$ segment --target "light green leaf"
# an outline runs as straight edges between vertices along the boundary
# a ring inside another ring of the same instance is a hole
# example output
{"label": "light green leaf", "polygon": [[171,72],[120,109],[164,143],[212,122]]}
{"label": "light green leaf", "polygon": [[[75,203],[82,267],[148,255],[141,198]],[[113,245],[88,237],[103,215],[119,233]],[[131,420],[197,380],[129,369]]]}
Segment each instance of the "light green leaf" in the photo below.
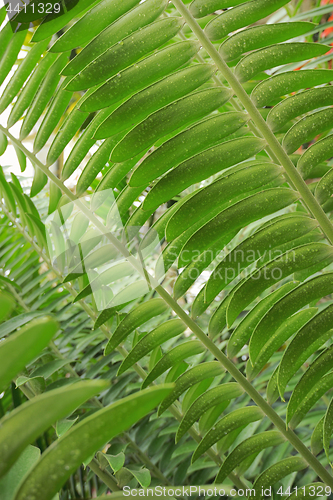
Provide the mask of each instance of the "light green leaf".
{"label": "light green leaf", "polygon": [[[79,467],[80,463],[108,441],[123,432],[153,409],[170,391],[173,386],[167,385],[153,387],[127,397],[94,413],[77,424],[58,440],[51,445],[21,485],[17,494],[15,500],[26,500],[27,495],[34,496],[40,500],[51,500],[56,493],[70,475]],[[65,462],[66,468],[62,467]]]}
{"label": "light green leaf", "polygon": [[[240,31],[228,37],[221,45],[219,51],[223,58],[228,61],[236,59],[244,53],[264,47],[283,42],[308,32],[314,25],[313,23],[301,22],[290,22],[286,23],[270,24],[251,27],[245,30]],[[192,5],[196,3],[193,1]]]}
{"label": "light green leaf", "polygon": [[[69,90],[84,90],[94,86],[100,83],[104,83],[106,79],[111,77],[140,59],[145,55],[162,45],[175,36],[182,26],[182,21],[178,18],[168,18],[157,21],[146,26],[127,37],[121,43],[110,46],[108,41],[108,48],[98,57],[92,61],[85,61],[82,71],[73,78],[66,88]],[[84,56],[68,65],[63,72],[64,75],[76,74],[77,68],[73,68]],[[85,49],[92,54],[94,59],[96,55],[89,46]],[[149,19],[144,18],[144,22],[140,21],[144,26]],[[146,2],[141,4],[142,8],[146,6]]]}
{"label": "light green leaf", "polygon": [[238,445],[228,456],[223,463],[215,480],[216,483],[221,483],[225,480],[229,473],[233,471],[235,467],[244,461],[244,460],[252,455],[257,454],[261,451],[269,447],[277,446],[285,441],[285,439],[278,431],[268,431],[266,432],[262,432],[247,439]]}
{"label": "light green leaf", "polygon": [[205,30],[208,37],[213,41],[222,39],[231,32],[253,23],[271,14],[284,5],[288,3],[288,0],[251,0],[235,7],[213,18],[208,24]]}
{"label": "light green leaf", "polygon": [[171,367],[184,360],[188,358],[196,355],[202,353],[205,349],[200,341],[190,340],[192,341],[185,342],[171,349],[169,352],[165,353],[148,374],[141,387],[144,388],[151,384],[158,377]]}
{"label": "light green leaf", "polygon": [[220,375],[224,373],[224,370],[221,364],[215,361],[210,362],[205,362],[191,368],[181,375],[179,377],[176,381],[175,388],[171,392],[162,402],[160,406],[158,411],[158,415],[160,415],[182,394],[188,389],[199,382],[208,378],[215,377]]}
{"label": "light green leaf", "polygon": [[[330,441],[332,436],[333,430],[333,401],[332,399],[327,410],[324,418],[322,422],[322,440],[321,444],[323,445],[328,460],[331,464],[332,465],[329,454],[330,450]],[[313,444],[311,440],[311,447],[313,450]]]}
{"label": "light green leaf", "polygon": [[207,391],[195,400],[185,414],[179,426],[176,436],[176,441],[177,443],[190,427],[208,410],[221,403],[238,397],[243,394],[243,389],[237,384],[232,382],[219,385]]}
{"label": "light green leaf", "polygon": [[78,419],[78,417],[76,417],[76,418],[72,420],[66,419],[62,419],[57,421],[56,426],[56,432],[58,437],[61,437],[66,432],[75,424]]}
{"label": "light green leaf", "polygon": [[0,388],[1,390],[9,384],[12,378],[20,372],[25,366],[29,362],[46,346],[58,330],[58,324],[52,317],[47,316],[34,320],[4,341],[0,343]]}
{"label": "light green leaf", "polygon": [[255,495],[250,496],[251,499],[256,498],[262,499],[264,496],[263,492],[270,487],[274,486],[277,482],[294,472],[297,472],[304,469],[308,466],[307,462],[301,457],[290,457],[282,460],[274,464],[266,469],[256,480],[253,485],[255,491]]}
{"label": "light green leaf", "polygon": [[171,73],[172,71],[177,69],[191,59],[197,52],[199,48],[199,44],[194,41],[185,41],[172,44],[159,51],[154,53],[119,73],[97,88],[82,104],[80,108],[84,111],[94,111],[111,105],[138,91],[142,90]]}
{"label": "light green leaf", "polygon": [[318,69],[319,70],[291,71],[276,75],[258,84],[254,89],[251,96],[257,106],[260,107],[271,104],[275,99],[299,90],[323,84],[328,83],[332,80],[333,70]]}
{"label": "light green leaf", "polygon": [[[16,306],[16,302],[13,296],[6,292],[2,291],[0,293],[0,319],[1,323],[3,321],[9,316]],[[2,333],[2,328],[5,326],[3,325],[0,326],[1,337],[5,335],[7,333]]]}
{"label": "light green leaf", "polygon": [[93,381],[82,381],[72,384],[67,387],[61,388],[46,392],[21,405],[9,414],[2,418],[0,422],[0,443],[2,450],[0,465],[0,475],[5,474],[18,458],[29,443],[33,442],[57,420],[71,413],[88,399],[109,387],[108,381],[96,380]]}
{"label": "light green leaf", "polygon": [[[145,199],[143,206],[144,210],[157,207],[162,203],[170,199],[194,183],[198,183],[206,178],[240,162],[249,158],[257,153],[265,146],[261,139],[252,137],[246,137],[232,140],[211,148],[194,156],[188,160],[182,163],[168,173],[157,182],[149,192]],[[214,92],[218,94],[224,91],[214,89]]]}
{"label": "light green leaf", "polygon": [[[294,428],[301,420],[311,406],[310,405],[310,400],[313,404],[320,397],[320,393],[316,400],[315,398],[314,391],[317,387],[321,392],[321,383],[325,386],[323,376],[328,384],[330,379],[324,376],[332,368],[333,348],[329,347],[322,352],[310,365],[300,379],[292,393],[287,408],[287,414],[286,421]],[[317,349],[321,339],[322,344],[327,338],[323,339],[321,334],[318,340],[312,348],[311,350]],[[306,349],[306,354],[309,355],[309,349]],[[327,445],[327,438],[324,444]],[[326,390],[330,386],[326,386]]]}
{"label": "light green leaf", "polygon": [[278,380],[280,396],[283,396],[287,384],[293,375],[312,354],[331,337],[332,333],[331,329],[332,325],[333,305],[330,305],[322,310],[303,327],[288,346],[284,354],[280,363]]}
{"label": "light green leaf", "polygon": [[192,463],[196,461],[203,453],[218,441],[226,436],[231,432],[240,427],[244,427],[250,423],[263,419],[263,412],[257,406],[250,406],[248,407],[237,409],[222,417],[214,426],[203,438],[196,449],[192,457]]}
{"label": "light green leaf", "polygon": [[100,452],[97,453],[97,458],[101,466],[102,470],[103,470],[108,466],[110,466],[114,473],[118,472],[123,466],[125,462],[125,454],[122,452],[118,453],[120,454],[114,455],[107,454]]}
{"label": "light green leaf", "polygon": [[327,52],[327,46],[322,44],[312,43],[297,42],[293,43],[277,44],[254,51],[242,58],[235,68],[235,72],[239,80],[243,82],[250,80],[259,73],[265,70],[285,64],[301,61],[322,55]]}
{"label": "light green leaf", "polygon": [[107,345],[104,352],[105,356],[111,352],[122,342],[136,329],[154,317],[164,313],[168,310],[168,307],[162,299],[156,298],[140,304],[135,308],[121,321]]}
{"label": "light green leaf", "polygon": [[8,472],[0,481],[0,486],[1,496],[2,500],[14,500],[16,491],[20,482],[30,471],[34,466],[38,460],[40,456],[40,450],[34,446],[29,445],[23,452],[20,457],[14,465]]}
{"label": "light green leaf", "polygon": [[183,333],[186,329],[186,325],[179,319],[172,319],[165,322],[143,337],[134,347],[122,362],[117,373],[117,377],[122,374],[156,347],[162,344],[168,340]]}

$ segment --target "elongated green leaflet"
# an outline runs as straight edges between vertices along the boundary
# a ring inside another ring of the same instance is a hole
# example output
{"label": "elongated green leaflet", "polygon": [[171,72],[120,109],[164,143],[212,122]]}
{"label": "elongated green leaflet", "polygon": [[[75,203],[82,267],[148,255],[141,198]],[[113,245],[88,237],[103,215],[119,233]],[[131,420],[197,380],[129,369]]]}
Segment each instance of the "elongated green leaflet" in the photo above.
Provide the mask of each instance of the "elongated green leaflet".
{"label": "elongated green leaflet", "polygon": [[228,61],[236,59],[244,53],[264,47],[286,41],[291,38],[302,35],[311,29],[314,25],[313,23],[303,22],[291,22],[289,23],[283,23],[273,24],[251,27],[229,36],[221,45],[219,51],[224,59]]}
{"label": "elongated green leaflet", "polygon": [[328,373],[307,392],[305,397],[298,406],[293,413],[288,424],[291,429],[295,429],[304,418],[309,411],[318,401],[325,393],[333,387],[333,373]]}
{"label": "elongated green leaflet", "polygon": [[40,43],[34,45],[18,67],[13,76],[9,82],[4,90],[0,99],[0,113],[2,113],[18,93],[21,88],[26,80],[34,69],[36,64],[40,59],[41,56],[48,45],[49,41],[48,39]]}
{"label": "elongated green leaflet", "polygon": [[[332,332],[330,331],[333,312],[333,306],[329,306],[321,311],[300,330],[296,336],[288,346],[280,363],[278,380],[280,393],[282,397],[286,386],[293,375],[308,358],[314,352],[330,337]],[[304,346],[304,340],[306,337],[306,349]]]}
{"label": "elongated green leaflet", "polygon": [[[98,112],[93,118],[78,139],[66,160],[61,173],[61,179],[65,180],[71,176],[72,174],[80,164],[90,149],[95,143],[94,133],[98,127],[114,108],[106,108]],[[116,140],[123,136],[122,135],[117,134],[112,145],[111,150]],[[79,114],[84,115],[86,114],[79,111],[80,110],[75,110]]]}
{"label": "elongated green leaflet", "polygon": [[22,116],[24,112],[28,107],[33,100],[41,82],[49,70],[52,65],[56,60],[58,56],[55,54],[47,53],[40,61],[38,65],[24,87],[23,88],[13,106],[7,122],[7,127],[9,128],[13,126]]}
{"label": "elongated green leaflet", "polygon": [[[46,450],[36,465],[20,486],[16,496],[16,500],[25,500],[29,497],[35,500],[51,500],[71,474],[78,468],[82,461],[87,459],[102,446],[116,436],[123,432],[147,414],[164,398],[168,395],[173,387],[170,383],[150,388],[127,397],[90,415],[72,428]],[[44,477],[49,477],[46,483]],[[66,468],[62,465],[66,463]]]}
{"label": "elongated green leaflet", "polygon": [[35,196],[43,189],[46,184],[48,179],[45,173],[36,166],[34,166],[34,176],[30,192],[30,197],[34,197]]}
{"label": "elongated green leaflet", "polygon": [[22,24],[17,31],[13,35],[6,48],[5,52],[1,58],[0,63],[0,67],[1,71],[0,76],[0,86],[2,84],[9,73],[11,69],[15,63],[25,39],[27,34],[27,28]]}
{"label": "elongated green leaflet", "polygon": [[267,255],[267,248],[269,248],[269,255],[274,256],[274,249],[279,250],[284,243],[294,240],[312,231],[317,225],[316,221],[300,214],[291,214],[287,217],[273,219],[269,225],[264,227],[239,244],[236,248],[225,257],[215,269],[208,281],[206,286],[205,293],[206,301],[209,302],[213,299],[245,268],[251,263],[263,256]]}
{"label": "elongated green leaflet", "polygon": [[128,183],[132,186],[136,186],[145,185],[178,164],[196,154],[220,142],[230,134],[242,127],[246,122],[248,117],[245,113],[237,112],[229,112],[210,117],[196,124],[167,141],[153,151],[133,172]]}
{"label": "elongated green leaflet", "polygon": [[58,323],[51,317],[46,316],[34,320],[4,341],[0,345],[0,364],[1,368],[0,379],[0,390],[3,390],[10,382],[25,366],[31,360],[46,346],[58,330]]}
{"label": "elongated green leaflet", "polygon": [[[140,59],[145,55],[162,45],[175,36],[182,26],[182,21],[178,18],[169,18],[157,21],[145,27],[124,39],[121,44],[117,44],[107,50],[85,67],[67,86],[67,90],[84,90],[104,82],[106,78],[110,78],[119,72]],[[63,72],[66,76],[70,74],[66,68]]]}
{"label": "elongated green leaflet", "polygon": [[67,76],[70,75],[76,75],[107,51],[111,48],[115,48],[116,44],[122,45],[124,39],[129,38],[133,32],[135,37],[138,31],[148,25],[158,17],[162,12],[166,4],[165,0],[148,0],[146,3],[141,3],[114,22],[95,37],[65,68],[63,74]]}
{"label": "elongated green leaflet", "polygon": [[264,449],[282,444],[286,439],[277,431],[268,431],[266,432],[262,432],[247,439],[237,446],[228,456],[221,467],[215,481],[217,483],[222,483],[231,472],[242,462],[248,457],[252,455],[257,454]]}
{"label": "elongated green leaflet", "polygon": [[210,248],[205,251],[194,261],[189,263],[186,267],[179,275],[174,285],[174,296],[176,300],[185,294],[185,293],[201,274],[211,263],[214,259],[220,253],[221,249],[224,245],[224,242],[228,242],[232,238],[233,234],[232,232],[227,238],[223,237],[215,242]]}
{"label": "elongated green leaflet", "polygon": [[323,433],[324,417],[322,417],[318,422],[315,427],[311,437],[311,450],[314,455],[318,455],[323,449]]}
{"label": "elongated green leaflet", "polygon": [[47,105],[51,99],[52,96],[57,87],[60,77],[61,71],[67,61],[67,54],[61,54],[53,64],[43,79],[41,85],[40,85],[36,94],[33,99],[25,116],[20,131],[20,140],[24,139],[31,131]]}
{"label": "elongated green leaflet", "polygon": [[[5,54],[7,47],[10,42],[12,37],[13,37],[13,25],[15,30],[17,28],[17,24],[12,23],[8,21],[0,32],[0,59]],[[5,6],[3,6],[3,8],[5,12],[5,17],[6,15]]]}
{"label": "elongated green leaflet", "polygon": [[[272,335],[267,332],[266,336],[259,337],[258,330],[254,331],[249,344],[249,354],[252,364],[256,361],[258,356],[266,349],[273,345],[273,344],[279,346],[277,343],[282,335],[282,339],[284,335],[282,330],[283,326],[276,330],[274,334]],[[310,320],[317,311],[317,308],[308,308],[308,309],[299,311],[299,312],[287,319],[288,329],[292,329],[294,320],[298,324],[299,320],[301,322],[302,318]],[[274,292],[275,300],[272,302],[268,300],[270,296],[264,298],[263,301],[267,301],[271,305],[278,301],[283,295],[278,291],[282,292],[282,290],[289,291],[295,288],[300,282],[291,282],[284,285],[279,289]],[[297,330],[291,331],[294,333],[299,330],[302,325],[301,324]],[[290,337],[287,335],[286,339]],[[252,311],[248,314],[251,315]],[[304,321],[305,324],[308,321]],[[284,342],[282,341],[280,345]]]}
{"label": "elongated green leaflet", "polygon": [[143,337],[134,347],[126,357],[120,366],[117,375],[119,376],[132,366],[143,357],[157,347],[168,340],[183,333],[187,327],[180,319],[172,319],[165,322]]}
{"label": "elongated green leaflet", "polygon": [[66,146],[74,136],[79,129],[87,118],[89,113],[80,112],[76,107],[65,119],[61,127],[57,132],[51,145],[48,151],[47,158],[47,165],[52,165],[59,157],[63,151]]}
{"label": "elongated green leaflet", "polygon": [[73,2],[69,8],[60,3],[60,7],[58,12],[49,12],[43,20],[34,34],[32,41],[37,43],[39,40],[43,40],[47,37],[61,31],[73,18],[79,17],[80,14],[88,8],[99,2],[99,0],[81,0],[78,2]]}
{"label": "elongated green leaflet", "polygon": [[[178,237],[166,246],[160,255],[157,262],[156,267],[156,272],[158,276],[162,277],[165,273],[175,261],[186,241],[204,224],[209,221],[212,217],[220,212],[221,208],[217,205],[211,212],[202,219],[195,223]],[[235,236],[235,232],[223,234],[219,240],[221,244],[221,248],[232,239],[233,236]],[[189,261],[186,262],[184,267],[188,265]]]}
{"label": "elongated green leaflet", "polygon": [[259,152],[265,145],[264,141],[258,138],[247,137],[247,138],[236,139],[211,148],[203,152],[198,154],[184,162],[168,173],[159,181],[155,184],[146,197],[142,209],[147,210],[158,206],[162,203],[171,199],[175,195],[179,193],[194,183],[197,183],[222,170],[249,158]]}
{"label": "elongated green leaflet", "polygon": [[[311,393],[316,386],[320,385],[322,377],[332,368],[333,351],[332,346],[323,351],[310,365],[297,384],[288,403],[287,412],[287,423],[294,424],[301,421],[301,417],[306,413],[302,411],[302,406],[305,405]],[[319,342],[316,342],[316,346],[312,346],[312,350],[318,348]],[[322,343],[326,340],[320,335]]]}
{"label": "elongated green leaflet", "polygon": [[267,400],[271,405],[279,398],[279,394],[277,382],[278,371],[278,367],[276,367],[268,382],[267,387],[266,393],[267,395]]}
{"label": "elongated green leaflet", "polygon": [[156,298],[141,304],[135,308],[121,321],[107,345],[104,354],[106,355],[113,351],[118,345],[126,339],[128,335],[134,331],[134,330],[154,317],[164,313],[169,309],[162,299]]}
{"label": "elongated green leaflet", "polygon": [[268,79],[263,81],[256,86],[252,92],[251,96],[257,107],[262,107],[266,105],[270,105],[274,100],[292,92],[322,84],[329,83],[333,77],[333,70],[305,70],[294,72],[296,71],[287,72],[273,76]]}
{"label": "elongated green leaflet", "polygon": [[197,221],[210,212],[217,202],[222,205],[236,196],[249,191],[267,183],[276,178],[281,174],[281,168],[276,165],[268,163],[256,164],[252,165],[251,162],[243,163],[243,168],[229,171],[207,187],[200,190],[177,210],[168,223],[166,229],[166,237],[168,241],[173,240]]}
{"label": "elongated green leaflet", "polygon": [[263,412],[257,406],[249,406],[251,407],[240,408],[230,413],[217,422],[213,428],[206,434],[196,449],[192,457],[192,463],[194,463],[199,457],[219,440],[226,436],[231,432],[240,427],[244,427],[250,423],[263,419]]}
{"label": "elongated green leaflet", "polygon": [[2,156],[5,152],[7,148],[8,144],[8,141],[6,136],[1,130],[0,137],[0,156]]}
{"label": "elongated green leaflet", "polygon": [[186,412],[178,428],[176,436],[176,442],[178,442],[191,426],[207,411],[225,401],[237,398],[243,394],[243,389],[237,384],[232,382],[230,383],[226,383],[210,389],[196,399]]}
{"label": "elongated green leaflet", "polygon": [[0,183],[1,193],[6,203],[8,209],[16,218],[16,205],[14,196],[9,183],[8,184],[1,169],[0,167]]}
{"label": "elongated green leaflet", "polygon": [[149,373],[142,384],[142,388],[145,388],[171,367],[175,365],[188,358],[204,352],[205,348],[203,346],[200,341],[190,340],[192,341],[185,342],[173,348],[168,352],[166,352]]}
{"label": "elongated green leaflet", "polygon": [[168,75],[190,60],[196,54],[199,49],[199,44],[194,41],[177,42],[161,50],[156,52],[144,59],[124,70],[99,87],[83,102],[80,109],[84,111],[94,111],[116,103],[128,96],[145,88]]}
{"label": "elongated green leaflet", "polygon": [[[283,344],[287,340],[315,315],[317,311],[317,308],[311,308],[300,311],[290,318],[287,319],[283,326],[276,331],[273,336],[268,339],[260,351],[254,359],[247,362],[246,372],[248,380],[252,381],[264,367],[271,357]],[[249,348],[251,348],[251,339]]]}
{"label": "elongated green leaflet", "polygon": [[206,15],[214,13],[216,10],[221,9],[228,8],[233,6],[238,5],[244,2],[244,0],[205,0],[206,1],[200,0],[193,0],[190,5],[189,9],[194,17],[199,18],[206,16]]}
{"label": "elongated green leaflet", "polygon": [[1,291],[0,294],[0,320],[1,322],[5,320],[7,316],[9,316],[14,309],[16,305],[16,303],[13,297],[9,294],[7,292]]}
{"label": "elongated green leaflet", "polygon": [[64,417],[71,413],[88,399],[107,388],[109,383],[102,380],[93,380],[89,381],[82,381],[73,384],[68,387],[61,388],[46,392],[36,397],[20,406],[2,419],[0,426],[0,443],[2,451],[0,465],[0,476],[6,473],[28,444],[34,442],[34,440],[51,426],[55,421]]}
{"label": "elongated green leaflet", "polygon": [[307,43],[302,42],[298,43],[294,43],[278,44],[265,48],[257,50],[246,56],[238,63],[235,69],[236,76],[242,83],[251,79],[259,73],[263,71],[280,65],[304,60],[322,55],[327,52],[327,46],[322,44],[314,43]]}
{"label": "elongated green leaflet", "polygon": [[329,135],[329,136],[322,139],[318,141],[307,149],[303,154],[297,164],[297,167],[303,176],[307,176],[308,172],[315,168],[318,164],[327,159],[332,155],[333,147],[333,136]]}
{"label": "elongated green leaflet", "polygon": [[211,362],[206,362],[189,369],[184,373],[176,380],[175,387],[168,396],[164,399],[159,407],[158,411],[158,415],[160,415],[182,394],[189,388],[198,383],[204,380],[212,377],[216,377],[223,374],[224,370],[220,363],[213,361]]}
{"label": "elongated green leaflet", "polygon": [[122,308],[127,304],[134,300],[138,297],[148,292],[148,286],[146,280],[140,280],[133,282],[125,288],[124,288],[108,303],[106,307],[99,315],[96,320],[94,325],[94,329],[96,329],[100,326],[104,324],[107,320],[116,314]]}
{"label": "elongated green leaflet", "polygon": [[180,267],[184,262],[188,263],[196,258],[198,254],[202,252],[221,237],[221,227],[225,233],[234,232],[238,230],[261,217],[275,212],[297,201],[298,197],[297,193],[287,188],[271,188],[250,196],[226,209],[213,218],[193,235],[185,245],[182,250],[179,260]]}
{"label": "elongated green leaflet", "polygon": [[96,290],[100,287],[110,284],[118,280],[131,275],[133,271],[132,267],[127,261],[121,262],[110,267],[106,270],[97,275],[96,278],[89,278],[89,284],[75,297],[74,302],[80,300],[93,293],[93,289]]}
{"label": "elongated green leaflet", "polygon": [[239,313],[258,296],[271,285],[280,281],[294,272],[307,269],[312,266],[317,265],[319,270],[325,267],[333,261],[333,248],[323,243],[311,243],[296,248],[287,252],[280,257],[278,257],[253,273],[237,290],[233,295],[229,304],[227,313],[228,325],[232,325]]}
{"label": "elongated green leaflet", "polygon": [[44,146],[59,122],[69,103],[72,97],[71,93],[64,90],[67,80],[65,79],[62,83],[57,91],[55,96],[50,105],[37,132],[34,142],[33,149],[34,147],[34,153],[36,153]]}
{"label": "elongated green leaflet", "polygon": [[177,129],[202,118],[209,113],[213,111],[230,99],[232,93],[227,89],[206,89],[208,90],[199,91],[182,98],[154,113],[127,134],[123,140],[119,143],[113,151],[111,157],[111,161],[120,162],[135,156],[142,151],[148,148],[161,138]]}
{"label": "elongated green leaflet", "polygon": [[[332,107],[307,116],[295,124],[286,134],[283,139],[283,146],[288,154],[295,152],[301,145],[309,142],[319,134],[332,128],[333,112]],[[314,167],[317,163],[311,166]]]}
{"label": "elongated green leaflet", "polygon": [[268,488],[274,485],[285,477],[291,474],[291,473],[300,471],[306,468],[308,465],[304,459],[300,457],[290,457],[282,460],[276,463],[269,467],[262,473],[259,476],[254,483],[253,487],[255,491],[255,495],[251,496],[251,500],[255,498],[263,499],[264,495],[263,492]]}
{"label": "elongated green leaflet", "polygon": [[[324,418],[322,422],[323,426],[322,441],[327,458],[331,464],[332,462],[329,456],[330,446],[330,442],[333,431],[333,402],[332,399],[327,410]],[[311,447],[313,450],[312,440],[311,442]]]}
{"label": "elongated green leaflet", "polygon": [[204,83],[209,80],[216,70],[215,66],[204,64],[197,64],[181,70],[163,79],[151,86],[134,95],[123,104],[118,107],[103,123],[99,128],[95,135],[99,139],[105,138],[125,129],[131,128],[152,113],[180,98],[199,87]]}
{"label": "elongated green leaflet", "polygon": [[278,131],[287,123],[291,120],[305,113],[321,107],[329,106],[333,104],[333,89],[330,85],[325,87],[317,88],[304,91],[289,97],[283,100],[271,109],[267,117],[267,122],[274,132]]}
{"label": "elongated green leaflet", "polygon": [[[100,33],[122,15],[137,4],[140,0],[124,0],[120,2],[116,0],[103,0],[86,13],[85,15],[69,28],[52,46],[50,50],[53,52],[61,52],[69,50],[79,46],[82,46]],[[40,34],[38,29],[34,36],[34,40],[39,38]]]}
{"label": "elongated green leaflet", "polygon": [[117,249],[111,244],[107,244],[99,248],[88,255],[83,253],[81,262],[64,278],[64,282],[70,281],[86,273],[90,270],[95,268],[101,266],[106,263],[117,257],[118,253]]}
{"label": "elongated green leaflet", "polygon": [[289,0],[251,0],[226,11],[219,15],[214,17],[208,24],[205,29],[207,36],[212,40],[220,40],[230,33],[264,18],[286,4]]}
{"label": "elongated green leaflet", "polygon": [[[91,157],[88,161],[83,170],[77,182],[76,189],[76,195],[79,197],[86,191],[95,179],[98,174],[107,164],[112,150],[114,146],[118,141],[120,135],[117,135],[107,139]],[[68,175],[68,171],[66,175]]]}
{"label": "elongated green leaflet", "polygon": [[321,205],[323,204],[329,200],[333,192],[333,169],[330,169],[320,180],[317,185],[315,191],[315,196],[318,201]]}

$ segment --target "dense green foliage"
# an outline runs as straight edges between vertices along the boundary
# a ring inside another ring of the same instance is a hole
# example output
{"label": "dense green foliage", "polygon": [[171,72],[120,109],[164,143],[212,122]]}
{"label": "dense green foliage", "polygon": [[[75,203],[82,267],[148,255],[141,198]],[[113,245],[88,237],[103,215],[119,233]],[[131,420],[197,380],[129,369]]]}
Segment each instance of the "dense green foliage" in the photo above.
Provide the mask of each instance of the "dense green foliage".
{"label": "dense green foliage", "polygon": [[[0,172],[0,428],[0,500],[63,500],[99,497],[111,491],[115,499],[123,497],[122,488],[167,487],[166,495],[181,497],[172,486],[199,485],[207,489],[215,483],[228,495],[234,487],[242,498],[264,498],[264,491],[272,486],[272,498],[329,497],[333,488],[331,439],[333,432],[333,322],[333,174],[333,100],[330,43],[332,2],[272,0],[109,0],[52,2],[54,12],[41,17],[35,0],[8,22],[5,6],[0,11],[0,82],[3,86],[0,110],[7,123],[0,126],[0,154],[14,153],[12,165],[2,164]],[[18,165],[22,174],[12,173]]]}

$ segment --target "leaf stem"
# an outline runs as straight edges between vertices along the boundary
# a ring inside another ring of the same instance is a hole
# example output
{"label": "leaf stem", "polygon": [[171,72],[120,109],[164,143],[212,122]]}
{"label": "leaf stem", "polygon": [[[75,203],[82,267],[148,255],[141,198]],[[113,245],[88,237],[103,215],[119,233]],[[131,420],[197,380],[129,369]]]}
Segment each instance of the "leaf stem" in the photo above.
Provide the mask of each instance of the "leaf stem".
{"label": "leaf stem", "polygon": [[[179,305],[159,283],[154,277],[149,274],[149,280],[151,285],[180,318],[191,330],[203,344],[216,358],[243,388],[253,400],[263,411],[277,428],[303,457],[324,482],[333,489],[333,477],[320,463],[291,429],[286,429],[286,424],[273,409],[261,396],[258,392],[247,380],[232,362],[219,349],[209,338],[197,324],[193,321]],[[39,160],[17,139],[5,128],[0,125],[0,129],[4,132],[11,141],[15,144],[66,194],[89,219],[109,240],[138,272],[146,279],[146,270],[142,269],[141,263],[137,261],[115,236],[107,230],[106,226],[96,217],[84,203],[80,200]],[[175,3],[183,5],[186,12],[188,12],[180,0],[174,0]]]}
{"label": "leaf stem", "polygon": [[[302,442],[292,430],[286,428],[286,424],[248,381],[237,368],[218,348],[203,331],[186,313],[179,305],[157,281],[153,276],[149,275],[151,284],[156,291],[174,311],[179,317],[191,330],[203,344],[221,363],[225,368],[244,389],[253,400],[263,411],[278,429],[302,456],[324,482],[333,489],[333,478],[330,473],[326,470]],[[67,188],[65,187],[57,177],[30,152],[24,147],[22,143],[10,134],[8,130],[1,126],[0,127],[4,132],[28,157],[32,158],[35,164],[54,182],[59,186],[78,207],[91,221],[109,240],[114,245],[139,273],[146,277],[141,265],[115,237],[107,229],[102,223],[87,207],[82,201],[77,199],[75,195]],[[138,366],[139,370],[138,373],[143,372],[142,376],[145,378],[145,372],[142,368]],[[125,348],[118,348],[119,353]]]}
{"label": "leaf stem", "polygon": [[[40,256],[49,268],[51,270],[62,280],[61,274],[53,267],[50,260],[27,233],[24,228],[20,226],[16,220],[11,215],[0,200],[0,206],[6,215],[17,228],[18,230],[32,246]],[[83,299],[78,302],[91,319],[96,320],[96,315],[89,305],[85,303]],[[248,487],[236,474],[232,472],[229,477],[237,487],[243,489]],[[183,416],[176,406],[175,403],[169,407],[169,411],[178,422],[181,422]],[[219,467],[222,462],[221,458],[217,455],[211,447],[205,452]],[[201,441],[202,437],[193,426],[186,432],[198,443]],[[145,370],[137,363],[133,367],[142,380],[146,379],[147,374]],[[73,297],[76,297],[77,293],[69,283],[64,283],[63,285]],[[127,357],[128,353],[124,347],[118,346],[116,350],[125,358]],[[100,329],[109,340],[111,336],[105,325],[101,325]]]}
{"label": "leaf stem", "polygon": [[315,217],[319,223],[323,232],[330,243],[333,244],[333,227],[329,219],[313,195],[299,172],[294,165],[285,151],[276,138],[272,131],[263,118],[251,99],[246,92],[237,78],[227,65],[215,47],[193,17],[181,0],[172,0],[174,5],[177,9],[200,42],[202,46],[215,63],[222,74],[250,116],[253,122],[266,141],[268,146],[285,170],[293,185],[297,189],[313,217]]}

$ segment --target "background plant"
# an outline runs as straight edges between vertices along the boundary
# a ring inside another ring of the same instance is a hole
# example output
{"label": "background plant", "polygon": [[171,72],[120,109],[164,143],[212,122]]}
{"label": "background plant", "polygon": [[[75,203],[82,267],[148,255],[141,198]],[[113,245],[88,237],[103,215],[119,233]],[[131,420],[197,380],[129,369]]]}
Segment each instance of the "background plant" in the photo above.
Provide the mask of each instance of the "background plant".
{"label": "background plant", "polygon": [[22,172],[33,167],[34,177],[15,175],[10,165],[1,171],[1,333],[0,356],[3,361],[0,442],[6,458],[0,465],[3,498],[89,498],[130,487],[221,484],[243,490],[273,486],[273,496],[294,498],[296,485],[303,496],[328,495],[333,485],[330,469],[332,424],[332,241],[332,130],[331,2],[287,2],[283,0],[195,0],[191,2],[155,0],[104,0],[92,3],[83,0],[65,3],[66,10],[40,21],[31,6],[8,22],[3,7],[0,68],[3,87],[0,110],[8,122],[0,127],[1,153],[14,149]]}

